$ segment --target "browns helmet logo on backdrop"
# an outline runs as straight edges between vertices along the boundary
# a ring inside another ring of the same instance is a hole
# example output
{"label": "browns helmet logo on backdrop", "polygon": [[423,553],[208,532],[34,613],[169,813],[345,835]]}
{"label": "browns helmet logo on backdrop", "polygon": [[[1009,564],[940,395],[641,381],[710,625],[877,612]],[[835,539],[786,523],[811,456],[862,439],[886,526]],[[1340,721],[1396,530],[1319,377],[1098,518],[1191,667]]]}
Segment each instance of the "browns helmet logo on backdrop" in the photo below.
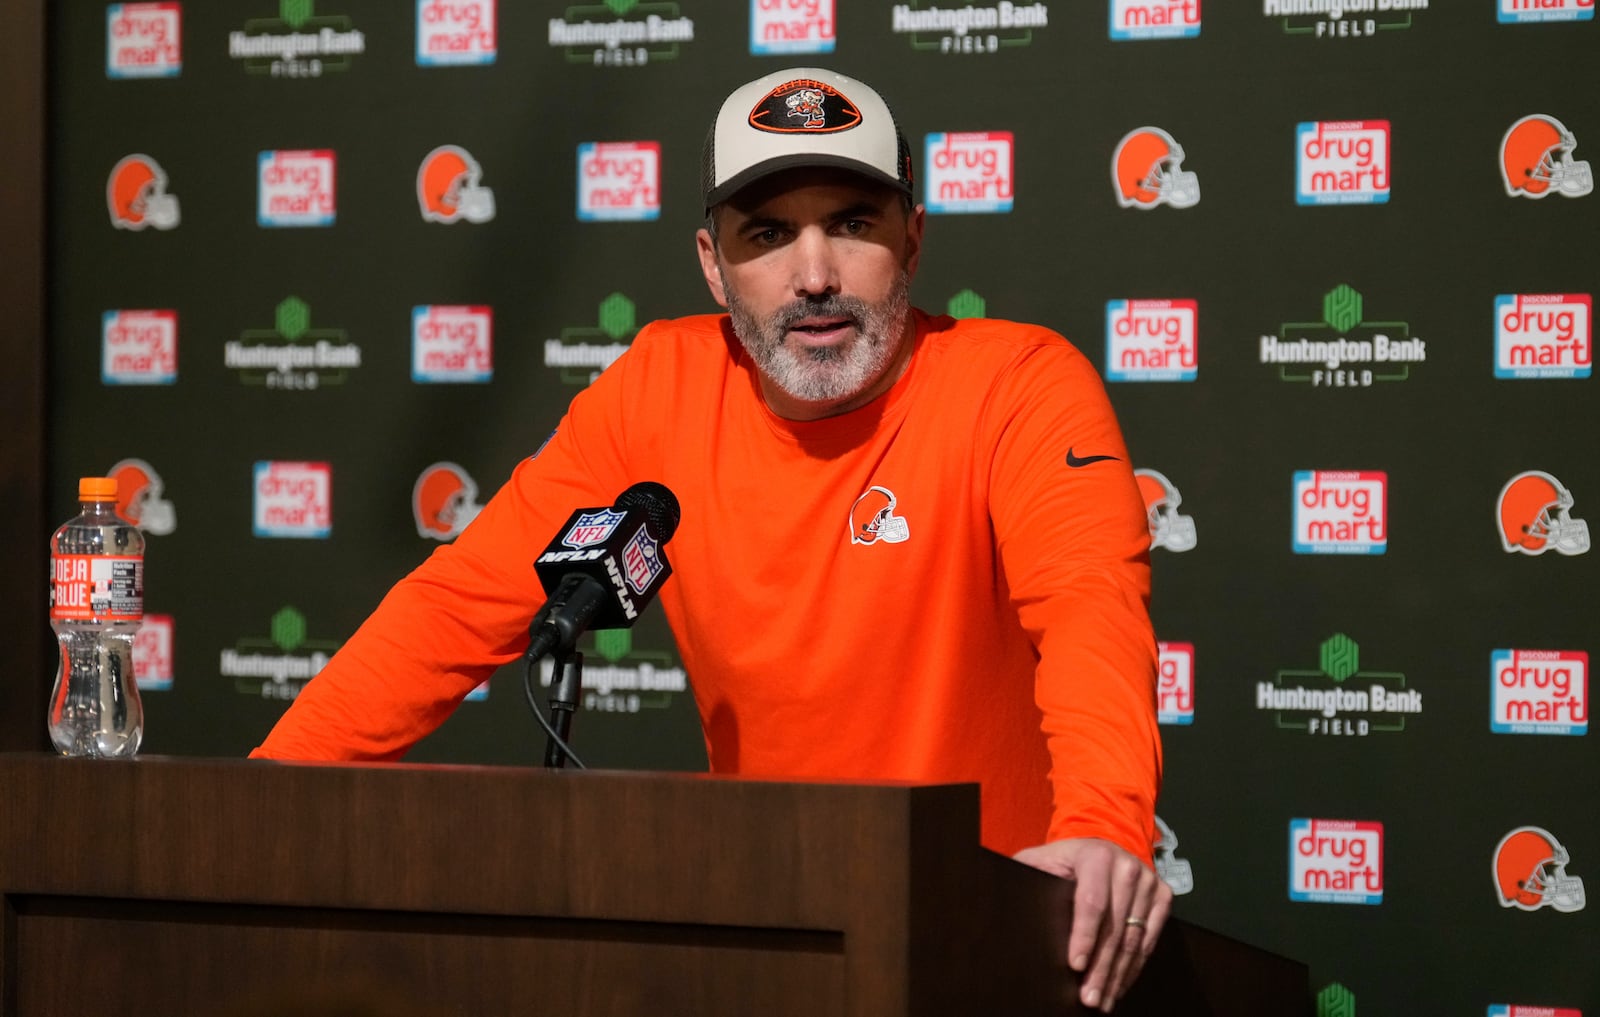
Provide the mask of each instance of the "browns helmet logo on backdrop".
{"label": "browns helmet logo on backdrop", "polygon": [[1164,474],[1151,468],[1134,469],[1134,475],[1145,504],[1152,547],[1163,547],[1176,552],[1192,550],[1197,544],[1196,526],[1192,517],[1177,512],[1182,500],[1181,493]]}
{"label": "browns helmet logo on backdrop", "polygon": [[175,528],[175,508],[173,503],[163,498],[164,486],[161,477],[148,462],[137,458],[125,458],[114,464],[106,474],[117,481],[116,515],[150,535],[169,535]]}
{"label": "browns helmet logo on backdrop", "polygon": [[138,231],[150,227],[161,230],[171,230],[180,224],[180,211],[178,197],[167,192],[168,177],[161,165],[148,155],[136,153],[124,157],[115,164],[107,180],[107,202],[112,225],[117,228]]}
{"label": "browns helmet logo on backdrop", "polygon": [[459,535],[483,508],[477,503],[478,486],[464,468],[452,462],[440,461],[425,468],[415,482],[412,498],[413,517],[421,537],[447,542]]}
{"label": "browns helmet logo on backdrop", "polygon": [[1582,878],[1567,875],[1565,867],[1571,860],[1567,851],[1548,830],[1534,826],[1524,826],[1512,830],[1501,839],[1494,852],[1493,871],[1499,901],[1502,907],[1533,911],[1548,907],[1559,912],[1568,913],[1582,910],[1587,903]]}
{"label": "browns helmet logo on backdrop", "polygon": [[1500,151],[1500,170],[1508,195],[1539,199],[1555,193],[1571,198],[1586,196],[1593,190],[1593,175],[1589,162],[1571,158],[1578,141],[1560,120],[1545,114],[1532,114],[1521,118],[1511,125],[1502,139]]}
{"label": "browns helmet logo on backdrop", "polygon": [[1572,494],[1556,477],[1543,471],[1534,470],[1516,474],[1501,490],[1497,505],[1497,518],[1503,547],[1506,552],[1539,555],[1549,550],[1568,556],[1584,554],[1591,544],[1586,521],[1572,517],[1568,512],[1576,504]]}
{"label": "browns helmet logo on backdrop", "polygon": [[447,144],[435,148],[426,155],[419,168],[417,178],[417,193],[420,211],[424,220],[448,224],[463,220],[475,224],[489,221],[495,217],[495,201],[493,191],[481,185],[482,167],[468,151],[454,144]]}
{"label": "browns helmet logo on backdrop", "polygon": [[1201,196],[1197,173],[1181,169],[1185,150],[1166,130],[1146,125],[1131,131],[1117,143],[1111,165],[1112,180],[1119,206],[1149,209],[1165,204],[1175,208],[1188,208],[1198,203]]}

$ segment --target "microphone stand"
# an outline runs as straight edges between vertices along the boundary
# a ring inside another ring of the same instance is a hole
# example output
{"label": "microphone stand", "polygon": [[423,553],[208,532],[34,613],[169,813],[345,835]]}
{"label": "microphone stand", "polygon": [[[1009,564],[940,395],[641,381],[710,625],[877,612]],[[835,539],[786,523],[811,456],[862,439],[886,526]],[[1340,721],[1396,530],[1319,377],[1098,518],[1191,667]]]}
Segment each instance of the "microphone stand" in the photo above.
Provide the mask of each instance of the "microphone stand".
{"label": "microphone stand", "polygon": [[551,653],[553,669],[548,698],[551,722],[557,737],[553,739],[547,735],[543,766],[547,768],[563,768],[568,756],[561,746],[568,743],[572,718],[577,709],[582,687],[582,673],[583,653],[560,646]]}

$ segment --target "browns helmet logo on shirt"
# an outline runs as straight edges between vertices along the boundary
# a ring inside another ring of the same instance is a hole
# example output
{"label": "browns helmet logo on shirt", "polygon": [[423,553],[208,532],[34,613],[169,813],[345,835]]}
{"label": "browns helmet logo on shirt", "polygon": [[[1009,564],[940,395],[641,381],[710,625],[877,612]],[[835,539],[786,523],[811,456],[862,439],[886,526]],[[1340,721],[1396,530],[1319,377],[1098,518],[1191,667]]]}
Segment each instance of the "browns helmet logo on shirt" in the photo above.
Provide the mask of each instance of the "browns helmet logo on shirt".
{"label": "browns helmet logo on shirt", "polygon": [[894,543],[903,542],[909,538],[908,522],[902,517],[895,514],[897,499],[893,492],[883,487],[872,486],[855,501],[850,514],[850,539],[853,544]]}
{"label": "browns helmet logo on shirt", "polygon": [[752,128],[771,133],[834,133],[851,129],[861,122],[862,116],[855,104],[832,86],[814,79],[798,79],[783,83],[767,94],[752,110],[747,120]]}

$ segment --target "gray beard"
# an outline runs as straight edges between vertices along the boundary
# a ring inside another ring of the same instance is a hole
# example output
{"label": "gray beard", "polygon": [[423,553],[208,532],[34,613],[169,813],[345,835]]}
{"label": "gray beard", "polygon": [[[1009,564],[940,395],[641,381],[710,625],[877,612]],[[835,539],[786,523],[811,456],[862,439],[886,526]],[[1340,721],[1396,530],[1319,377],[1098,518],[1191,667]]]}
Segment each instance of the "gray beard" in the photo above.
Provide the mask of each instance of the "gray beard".
{"label": "gray beard", "polygon": [[[882,375],[897,352],[909,309],[909,274],[901,270],[882,303],[873,305],[859,298],[837,294],[797,300],[780,308],[764,322],[745,306],[723,278],[723,286],[734,331],[760,372],[790,396],[806,402],[837,402],[864,391]],[[857,336],[844,347],[795,349],[785,342],[790,327],[810,316],[849,318],[854,324]]]}

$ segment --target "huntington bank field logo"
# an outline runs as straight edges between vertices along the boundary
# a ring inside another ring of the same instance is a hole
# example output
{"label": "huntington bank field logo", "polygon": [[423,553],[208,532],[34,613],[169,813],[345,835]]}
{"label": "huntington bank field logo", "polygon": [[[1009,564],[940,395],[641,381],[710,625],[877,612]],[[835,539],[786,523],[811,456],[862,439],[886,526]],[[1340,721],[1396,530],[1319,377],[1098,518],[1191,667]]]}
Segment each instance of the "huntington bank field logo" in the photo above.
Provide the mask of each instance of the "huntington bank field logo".
{"label": "huntington bank field logo", "polygon": [[1498,22],[1503,23],[1526,23],[1594,20],[1595,0],[1498,0]]}
{"label": "huntington bank field logo", "polygon": [[695,37],[694,20],[682,15],[679,3],[656,0],[603,0],[602,3],[568,6],[563,17],[548,19],[548,46],[562,49],[568,63],[587,63],[599,67],[643,66],[651,62],[677,59],[681,45],[692,42]]}
{"label": "huntington bank field logo", "polygon": [[1320,819],[1292,819],[1289,825],[1289,899],[1298,902],[1377,905],[1382,903],[1384,885],[1383,868],[1383,825],[1379,822]]}
{"label": "huntington bank field logo", "polygon": [[1588,294],[1500,294],[1495,297],[1495,377],[1513,379],[1588,378],[1592,372],[1592,297]]}
{"label": "huntington bank field logo", "polygon": [[1356,204],[1388,203],[1390,195],[1390,124],[1387,120],[1363,121],[1301,122],[1296,127],[1296,200],[1299,205]]}
{"label": "huntington bank field logo", "polygon": [[315,16],[312,0],[280,0],[278,17],[246,20],[243,29],[229,32],[229,57],[242,62],[247,73],[282,78],[308,78],[349,69],[353,57],[365,52],[365,34],[354,28],[350,18],[343,15]]}
{"label": "huntington bank field logo", "polygon": [[1261,335],[1259,342],[1259,359],[1262,364],[1279,365],[1279,380],[1336,388],[1369,387],[1375,382],[1407,381],[1411,365],[1426,361],[1426,341],[1412,336],[1405,321],[1363,321],[1363,295],[1343,283],[1324,295],[1322,322],[1289,322],[1281,325],[1276,335]]}
{"label": "huntington bank field logo", "polygon": [[1355,995],[1347,988],[1340,983],[1331,983],[1318,992],[1316,999],[1316,1017],[1356,1017]]}
{"label": "huntington bank field logo", "polygon": [[1159,299],[1137,300],[1108,300],[1106,307],[1106,350],[1105,373],[1107,380],[1122,382],[1190,382],[1197,378],[1197,302],[1186,299]]}
{"label": "huntington bank field logo", "polygon": [[1048,27],[1049,9],[1046,3],[1001,3],[990,5],[941,6],[920,3],[894,4],[891,13],[891,29],[894,34],[907,35],[914,50],[947,54],[990,54],[999,52],[1003,47],[1029,46],[1033,41],[1033,30]]}
{"label": "huntington bank field logo", "polygon": [[[593,650],[583,669],[583,710],[611,713],[637,714],[643,711],[668,709],[675,697],[687,691],[687,674],[668,651],[634,648],[632,630],[624,628],[601,630],[593,633]],[[553,663],[547,659],[540,663],[540,682],[547,689],[552,681]],[[606,663],[596,664],[595,657]]]}
{"label": "huntington bank field logo", "polygon": [[946,314],[955,319],[982,318],[986,317],[986,299],[968,287],[956,293],[947,301]]}
{"label": "huntington bank field logo", "polygon": [[331,536],[331,469],[328,463],[259,461],[255,464],[253,491],[254,536],[264,538],[299,538],[326,539]]}
{"label": "huntington bank field logo", "polygon": [[654,141],[636,142],[597,142],[580,144],[577,149],[577,216],[580,221],[653,221],[659,217],[661,206],[661,153],[659,143]]}
{"label": "huntington bank field logo", "polygon": [[835,0],[751,0],[750,53],[757,55],[776,55],[820,53],[832,53],[835,48],[837,25],[835,18]]}
{"label": "huntington bank field logo", "polygon": [[108,78],[118,79],[178,76],[181,72],[181,4],[174,2],[151,2],[147,3],[114,3],[107,6],[107,54],[106,73]]}
{"label": "huntington bank field logo", "polygon": [[1284,34],[1312,36],[1318,38],[1371,38],[1381,31],[1409,29],[1412,25],[1412,13],[1429,10],[1429,0],[1263,0],[1263,16],[1280,20]]}
{"label": "huntington bank field logo", "polygon": [[301,150],[297,151],[262,151],[258,158],[258,225],[262,227],[316,227],[333,225],[336,217],[335,188],[335,153],[330,150]]}
{"label": "huntington bank field logo", "polygon": [[419,305],[412,308],[412,381],[418,383],[487,383],[493,378],[493,342],[492,307],[485,305]]}
{"label": "huntington bank field logo", "polygon": [[1158,722],[1164,725],[1192,725],[1194,721],[1195,654],[1193,643],[1158,641],[1158,684],[1157,688]]}
{"label": "huntington bank field logo", "polygon": [[219,667],[221,676],[233,679],[236,693],[274,700],[291,700],[296,698],[306,683],[324,667],[341,642],[308,638],[306,618],[294,606],[285,606],[271,617],[268,636],[245,637],[238,640],[233,648],[221,650]]}
{"label": "huntington bank field logo", "polygon": [[1403,673],[1360,670],[1359,645],[1343,634],[1335,634],[1321,644],[1319,670],[1280,669],[1272,682],[1258,682],[1256,690],[1256,709],[1273,713],[1277,728],[1310,734],[1364,737],[1373,732],[1404,732],[1407,717],[1421,714],[1424,702],[1420,692],[1406,687],[1406,677]]}
{"label": "huntington bank field logo", "polygon": [[611,293],[599,305],[596,325],[562,328],[559,338],[546,339],[544,345],[544,367],[558,369],[563,384],[586,386],[626,351],[637,329],[635,304],[622,293]]}
{"label": "huntington bank field logo", "polygon": [[1495,649],[1491,655],[1491,730],[1497,734],[1586,735],[1588,726],[1588,654],[1584,651],[1561,651],[1518,649]]}
{"label": "huntington bank field logo", "polygon": [[1387,474],[1380,471],[1297,471],[1293,477],[1293,552],[1299,554],[1385,554],[1387,547]]}
{"label": "huntington bank field logo", "polygon": [[111,310],[102,314],[102,383],[109,385],[167,385],[175,383],[177,376],[177,315],[173,310]]}
{"label": "huntington bank field logo", "polygon": [[416,51],[416,65],[426,67],[482,65],[494,64],[497,54],[497,0],[417,0]]}
{"label": "huntington bank field logo", "polygon": [[935,133],[925,136],[925,173],[926,211],[937,214],[980,213],[1006,213],[1012,211],[1014,192],[1014,140],[1011,132],[969,132],[965,133]]}
{"label": "huntington bank field logo", "polygon": [[245,329],[239,339],[225,344],[225,367],[239,372],[241,383],[283,390],[313,390],[323,386],[343,384],[350,371],[361,366],[362,353],[359,345],[349,342],[343,329],[311,327],[310,307],[297,297],[291,296],[277,304],[273,329]]}
{"label": "huntington bank field logo", "polygon": [[1201,30],[1201,0],[1110,0],[1109,36],[1118,41],[1199,37]]}

